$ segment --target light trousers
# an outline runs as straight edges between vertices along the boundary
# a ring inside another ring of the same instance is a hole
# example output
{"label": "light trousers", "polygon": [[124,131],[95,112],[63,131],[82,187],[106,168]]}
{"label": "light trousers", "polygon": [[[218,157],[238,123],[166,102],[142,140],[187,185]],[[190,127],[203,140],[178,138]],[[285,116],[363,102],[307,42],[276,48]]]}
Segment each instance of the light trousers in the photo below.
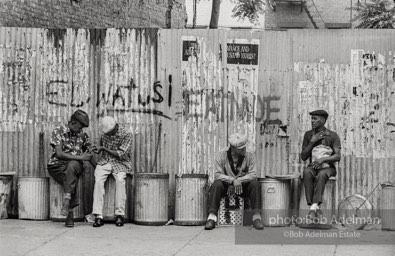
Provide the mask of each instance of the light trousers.
{"label": "light trousers", "polygon": [[97,165],[95,171],[95,181],[93,203],[93,214],[99,215],[103,215],[103,209],[105,189],[104,186],[108,176],[112,174],[115,180],[116,187],[115,196],[115,215],[125,216],[126,190],[125,182],[126,176],[126,172],[120,172],[116,173],[114,172],[111,164],[108,163],[104,165]]}

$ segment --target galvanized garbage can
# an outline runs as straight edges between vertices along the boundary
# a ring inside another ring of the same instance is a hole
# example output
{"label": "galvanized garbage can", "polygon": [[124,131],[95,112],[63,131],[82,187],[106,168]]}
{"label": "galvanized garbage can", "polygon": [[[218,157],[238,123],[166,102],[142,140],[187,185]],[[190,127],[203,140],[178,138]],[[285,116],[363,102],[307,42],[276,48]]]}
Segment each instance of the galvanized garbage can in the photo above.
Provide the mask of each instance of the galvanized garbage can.
{"label": "galvanized garbage can", "polygon": [[49,178],[38,178],[22,177],[18,177],[18,211],[19,219],[42,220],[48,220],[49,214]]}
{"label": "galvanized garbage can", "polygon": [[12,175],[4,175],[0,174],[0,219],[7,218],[8,218],[7,207],[8,204],[11,191],[11,189],[13,177]]}
{"label": "galvanized garbage can", "polygon": [[290,216],[291,188],[290,180],[280,180],[269,178],[260,178],[257,180],[261,183],[262,203],[262,221],[265,226],[288,226],[292,223]]}
{"label": "galvanized garbage can", "polygon": [[[105,183],[105,191],[103,207],[103,217],[105,221],[115,221],[115,215],[116,187],[116,183],[115,178],[111,175],[109,175]],[[128,174],[127,173],[125,181],[126,191],[125,213],[124,218],[124,222],[131,222],[131,215],[132,205],[131,207],[132,199],[132,175]]]}
{"label": "galvanized garbage can", "polygon": [[385,186],[382,188],[381,201],[381,210],[382,226],[382,230],[384,230],[395,231],[395,186]]}
{"label": "galvanized garbage can", "polygon": [[134,223],[144,225],[163,225],[167,223],[168,219],[168,205],[169,183],[169,174],[165,173],[135,173],[135,182]]}
{"label": "galvanized garbage can", "polygon": [[[49,187],[50,191],[49,195],[50,205],[50,212],[49,219],[53,221],[65,221],[66,217],[60,214],[63,203],[64,197],[64,189],[62,185],[56,182],[53,178],[49,178]],[[83,196],[83,182],[82,175],[79,179],[77,186],[76,194],[79,205],[73,209],[74,221],[82,221],[84,218]]]}
{"label": "galvanized garbage can", "polygon": [[174,223],[177,225],[204,225],[206,221],[207,215],[207,197],[208,193],[207,189],[208,175],[206,174],[176,174],[175,177],[176,182],[175,215],[175,219]]}

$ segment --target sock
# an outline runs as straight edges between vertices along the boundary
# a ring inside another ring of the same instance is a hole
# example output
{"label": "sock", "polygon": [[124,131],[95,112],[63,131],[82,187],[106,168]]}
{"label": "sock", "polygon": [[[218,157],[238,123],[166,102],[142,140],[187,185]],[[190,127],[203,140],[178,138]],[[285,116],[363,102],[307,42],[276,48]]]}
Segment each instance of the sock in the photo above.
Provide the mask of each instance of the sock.
{"label": "sock", "polygon": [[310,207],[310,210],[317,211],[315,210],[319,209],[318,204],[317,203],[313,203]]}
{"label": "sock", "polygon": [[256,212],[256,214],[255,212],[252,218],[252,221],[254,221],[258,219],[261,220],[261,216],[260,212]]}
{"label": "sock", "polygon": [[71,197],[71,193],[65,193],[64,195],[64,199],[69,199],[70,201]]}
{"label": "sock", "polygon": [[216,222],[217,222],[217,216],[213,213],[209,213],[208,220],[210,220],[210,219]]}
{"label": "sock", "polygon": [[103,216],[101,215],[96,215],[96,218],[103,219]]}

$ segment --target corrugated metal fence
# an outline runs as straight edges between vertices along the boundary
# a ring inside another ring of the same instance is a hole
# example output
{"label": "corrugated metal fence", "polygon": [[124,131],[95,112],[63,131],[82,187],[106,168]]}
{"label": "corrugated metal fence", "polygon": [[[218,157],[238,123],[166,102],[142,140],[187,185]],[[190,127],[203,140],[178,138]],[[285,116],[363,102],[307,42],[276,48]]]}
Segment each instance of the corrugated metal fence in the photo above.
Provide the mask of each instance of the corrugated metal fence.
{"label": "corrugated metal fence", "polygon": [[[381,30],[330,31],[325,30],[271,31],[262,32],[213,30],[162,30],[152,29],[62,30],[15,28],[0,28],[0,133],[1,139],[0,172],[15,171],[21,176],[46,176],[45,164],[51,152],[47,142],[54,126],[66,123],[73,110],[80,108],[90,113],[92,125],[87,129],[94,141],[98,141],[97,123],[101,115],[113,115],[135,133],[134,157],[134,172],[164,172],[170,174],[171,197],[174,198],[174,173],[205,173],[212,174],[214,152],[227,145],[226,137],[234,131],[248,133],[251,140],[250,149],[256,151],[258,175],[300,172],[304,165],[299,156],[303,134],[310,126],[309,110],[320,108],[327,109],[330,115],[327,125],[338,133],[342,141],[342,160],[339,165],[337,201],[356,192],[365,196],[380,182],[395,179],[395,31]],[[91,167],[87,167],[86,182],[90,202],[93,179]],[[370,199],[376,208],[380,203],[377,190]],[[86,213],[90,211],[91,204],[87,203]],[[170,212],[175,203],[171,200]]]}

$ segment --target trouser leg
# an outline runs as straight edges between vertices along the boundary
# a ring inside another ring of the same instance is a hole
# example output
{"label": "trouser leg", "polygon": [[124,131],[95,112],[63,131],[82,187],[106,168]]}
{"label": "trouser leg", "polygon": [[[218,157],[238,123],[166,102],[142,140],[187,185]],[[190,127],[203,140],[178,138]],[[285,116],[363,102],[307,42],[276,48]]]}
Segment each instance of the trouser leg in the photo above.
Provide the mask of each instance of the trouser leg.
{"label": "trouser leg", "polygon": [[209,198],[209,208],[208,213],[213,213],[216,215],[217,215],[219,208],[221,198],[226,195],[226,192],[228,188],[228,184],[225,183],[219,180],[217,180],[211,185],[210,189]]}
{"label": "trouser leg", "polygon": [[336,175],[336,171],[334,169],[330,168],[326,168],[318,171],[317,176],[316,174],[315,178],[314,195],[313,196],[312,203],[317,203],[319,206],[322,202],[322,198],[326,184],[330,177]]}
{"label": "trouser leg", "polygon": [[126,181],[125,183],[126,176],[126,172],[119,172],[117,173],[113,173],[113,178],[114,176],[116,184],[115,201],[115,215],[119,215],[123,216],[125,215],[126,191]]}
{"label": "trouser leg", "polygon": [[254,213],[262,211],[261,210],[261,201],[262,203],[261,196],[261,188],[260,183],[256,180],[254,180],[243,184],[243,194],[248,195],[251,204],[251,208]]}
{"label": "trouser leg", "polygon": [[103,213],[104,196],[105,192],[104,185],[106,180],[112,169],[110,164],[107,164],[103,165],[97,165],[95,171],[95,183],[94,187],[93,204],[93,214],[100,215],[104,214]]}
{"label": "trouser leg", "polygon": [[316,171],[315,169],[308,167],[303,171],[303,185],[304,183],[306,201],[308,205],[311,205],[313,200],[314,190],[314,186]]}

